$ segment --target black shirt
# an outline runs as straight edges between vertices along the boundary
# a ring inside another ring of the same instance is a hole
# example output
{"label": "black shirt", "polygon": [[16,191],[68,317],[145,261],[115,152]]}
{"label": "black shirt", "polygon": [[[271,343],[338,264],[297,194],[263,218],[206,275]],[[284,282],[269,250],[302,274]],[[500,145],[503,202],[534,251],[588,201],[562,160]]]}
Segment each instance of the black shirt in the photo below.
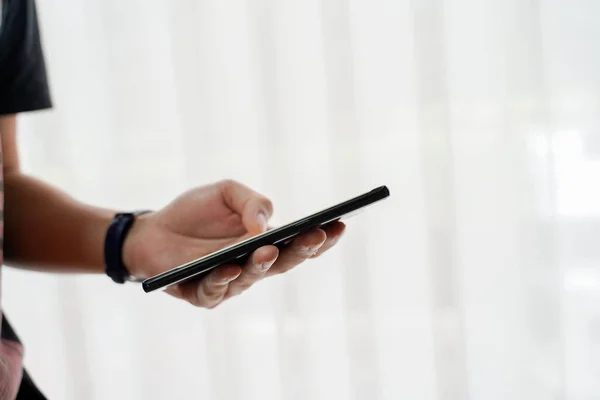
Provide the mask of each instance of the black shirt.
{"label": "black shirt", "polygon": [[[35,4],[33,0],[0,0],[1,10],[0,17],[0,116],[42,109],[51,107],[51,102],[40,38]],[[0,400],[13,399],[18,385],[17,399],[44,400],[44,395],[38,390],[26,371],[22,367],[22,344],[10,325],[3,312],[0,312],[1,324],[0,347],[0,359],[2,366],[0,381]],[[0,189],[0,219],[3,215],[3,190]],[[2,169],[1,144],[0,145],[0,173]],[[2,243],[3,232],[0,225],[0,243]],[[0,247],[0,267],[3,254]]]}
{"label": "black shirt", "polygon": [[9,114],[43,109],[51,107],[51,102],[37,18],[37,13],[34,0],[1,0],[2,4],[2,21],[0,27],[0,115]]}

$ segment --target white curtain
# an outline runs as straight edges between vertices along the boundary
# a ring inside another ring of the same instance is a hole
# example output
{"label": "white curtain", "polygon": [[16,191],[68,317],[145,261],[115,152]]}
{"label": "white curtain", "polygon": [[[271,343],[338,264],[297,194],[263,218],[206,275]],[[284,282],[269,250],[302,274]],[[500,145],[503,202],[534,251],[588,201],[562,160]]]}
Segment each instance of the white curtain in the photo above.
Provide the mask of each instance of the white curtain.
{"label": "white curtain", "polygon": [[119,286],[102,276],[53,276],[5,269],[2,303],[26,345],[26,364],[43,390],[53,399],[372,399],[475,400],[600,399],[600,3],[594,0],[306,0],[302,1],[118,0],[38,0],[55,109],[21,117],[19,136],[24,169],[89,202],[118,209],[159,208],[185,188],[226,178],[237,179],[270,196],[276,205],[276,224],[294,219],[382,184],[388,184],[393,195],[386,203],[348,221],[347,235],[336,250],[283,276],[267,280],[213,311],[196,309],[161,293],[147,295],[136,285]]}

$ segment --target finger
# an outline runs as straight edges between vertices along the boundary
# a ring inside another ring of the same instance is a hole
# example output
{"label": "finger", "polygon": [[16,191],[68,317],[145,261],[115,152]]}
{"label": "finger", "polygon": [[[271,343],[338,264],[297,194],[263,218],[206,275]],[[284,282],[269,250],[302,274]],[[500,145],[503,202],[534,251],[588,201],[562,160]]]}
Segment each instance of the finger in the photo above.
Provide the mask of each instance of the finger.
{"label": "finger", "polygon": [[295,238],[291,244],[284,248],[280,253],[274,265],[268,270],[266,275],[269,276],[282,273],[288,271],[312,256],[317,253],[317,252],[326,240],[326,233],[321,229],[314,229]]}
{"label": "finger", "polygon": [[238,277],[241,273],[241,267],[234,265],[221,266],[208,274],[208,275],[198,282],[190,282],[180,285],[179,293],[181,297],[197,307],[213,308],[221,302],[227,292],[229,283]]}
{"label": "finger", "polygon": [[253,235],[259,234],[267,230],[267,222],[273,213],[273,206],[271,201],[264,196],[256,192],[244,185],[232,180],[224,180],[220,185],[222,195],[225,202],[232,210],[242,216],[242,222],[245,228]]}
{"label": "finger", "polygon": [[313,258],[320,256],[334,246],[339,240],[342,236],[345,231],[345,224],[341,222],[334,222],[322,228],[325,232],[327,236],[326,241],[312,257]]}
{"label": "finger", "polygon": [[229,284],[237,278],[241,274],[242,270],[240,266],[234,265],[227,265],[218,268],[205,279],[202,280],[198,286],[196,293],[197,299],[202,306],[208,308],[213,308],[221,302],[227,292]]}
{"label": "finger", "polygon": [[274,246],[265,246],[256,250],[251,256],[247,262],[243,267],[240,276],[229,284],[228,290],[225,297],[235,296],[246,290],[256,282],[264,277],[269,269],[275,262],[280,251]]}

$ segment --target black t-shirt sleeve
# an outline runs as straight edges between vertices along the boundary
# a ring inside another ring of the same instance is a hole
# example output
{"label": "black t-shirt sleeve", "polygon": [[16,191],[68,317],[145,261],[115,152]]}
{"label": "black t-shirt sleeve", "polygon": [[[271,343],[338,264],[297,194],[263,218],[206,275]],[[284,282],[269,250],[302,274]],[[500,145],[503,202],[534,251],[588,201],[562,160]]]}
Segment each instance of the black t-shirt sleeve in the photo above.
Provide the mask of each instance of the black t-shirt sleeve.
{"label": "black t-shirt sleeve", "polygon": [[38,23],[36,6],[34,0],[3,0],[2,15],[2,23],[0,27],[0,115],[4,115],[50,108],[52,105]]}

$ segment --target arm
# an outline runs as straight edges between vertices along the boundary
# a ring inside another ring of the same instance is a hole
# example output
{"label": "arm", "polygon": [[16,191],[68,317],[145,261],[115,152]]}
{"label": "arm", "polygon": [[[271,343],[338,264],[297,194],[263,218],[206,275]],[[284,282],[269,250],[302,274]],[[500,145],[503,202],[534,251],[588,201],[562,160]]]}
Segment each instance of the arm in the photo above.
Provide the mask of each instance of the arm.
{"label": "arm", "polygon": [[79,202],[55,188],[41,181],[23,174],[20,170],[16,139],[16,116],[0,116],[0,132],[2,141],[5,205],[5,227],[4,252],[7,265],[54,272],[104,273],[103,248],[104,235],[114,213],[113,211],[90,206]]}
{"label": "arm", "polygon": [[[0,117],[0,132],[4,154],[5,220],[5,253],[8,264],[32,269],[55,272],[103,273],[104,269],[104,242],[105,234],[115,212],[81,203],[61,191],[22,173],[19,168],[16,136],[15,117]],[[241,184],[233,181],[224,181],[188,190],[159,211],[141,216],[134,224],[124,242],[122,258],[130,273],[139,277],[149,277],[263,231],[273,210],[270,200]],[[318,229],[299,235],[281,252],[274,246],[265,246],[255,251],[243,265],[226,265],[215,269],[199,282],[190,282],[168,288],[166,292],[200,307],[213,308],[227,298],[240,294],[256,282],[266,277],[283,273],[311,258],[321,255],[335,244],[344,230],[344,225],[339,222],[322,229]]]}

